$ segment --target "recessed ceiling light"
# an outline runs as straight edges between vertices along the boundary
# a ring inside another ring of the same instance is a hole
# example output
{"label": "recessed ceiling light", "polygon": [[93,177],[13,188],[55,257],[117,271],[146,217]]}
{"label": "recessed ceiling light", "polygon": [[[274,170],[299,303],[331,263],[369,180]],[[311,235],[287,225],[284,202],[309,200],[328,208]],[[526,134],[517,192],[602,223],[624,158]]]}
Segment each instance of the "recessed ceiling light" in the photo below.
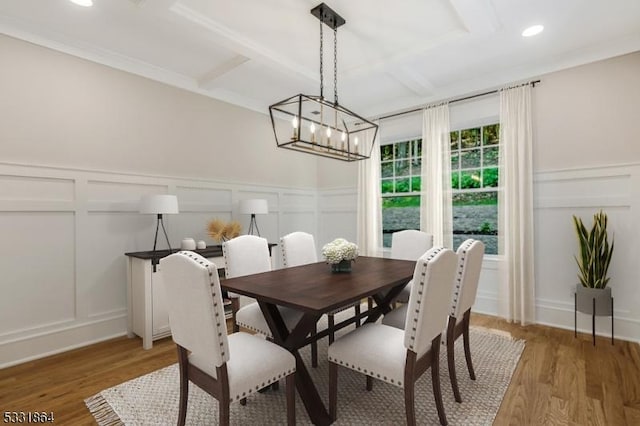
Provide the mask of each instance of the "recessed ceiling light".
{"label": "recessed ceiling light", "polygon": [[86,7],[91,7],[93,4],[93,0],[69,0],[72,2],[78,5]]}
{"label": "recessed ceiling light", "polygon": [[536,35],[540,33],[544,30],[544,26],[542,25],[534,25],[527,28],[522,32],[522,36],[525,37],[530,37]]}

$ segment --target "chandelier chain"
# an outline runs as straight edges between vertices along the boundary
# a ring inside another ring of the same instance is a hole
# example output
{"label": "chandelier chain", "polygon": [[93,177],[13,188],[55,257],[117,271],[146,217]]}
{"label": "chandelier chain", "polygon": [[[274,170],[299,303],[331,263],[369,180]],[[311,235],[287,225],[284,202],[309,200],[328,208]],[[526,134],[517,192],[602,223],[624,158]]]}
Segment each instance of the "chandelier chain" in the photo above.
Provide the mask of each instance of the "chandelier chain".
{"label": "chandelier chain", "polygon": [[338,103],[337,76],[337,28],[338,27],[334,28],[334,104],[337,105]]}
{"label": "chandelier chain", "polygon": [[323,19],[320,19],[320,96],[323,100],[324,79],[323,81]]}

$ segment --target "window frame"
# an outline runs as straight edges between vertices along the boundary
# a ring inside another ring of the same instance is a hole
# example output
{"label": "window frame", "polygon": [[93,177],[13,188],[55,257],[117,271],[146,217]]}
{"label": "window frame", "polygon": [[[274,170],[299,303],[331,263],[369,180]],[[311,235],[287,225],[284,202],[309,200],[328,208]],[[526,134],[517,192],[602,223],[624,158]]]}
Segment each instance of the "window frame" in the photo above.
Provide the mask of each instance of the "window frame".
{"label": "window frame", "polygon": [[[455,150],[458,155],[458,166],[455,171],[458,175],[458,188],[454,188],[451,184],[452,195],[461,194],[472,193],[495,192],[497,197],[500,190],[499,179],[495,186],[484,186],[485,174],[486,169],[495,167],[498,171],[498,177],[500,173],[499,154],[502,143],[498,126],[497,143],[485,145],[484,136],[485,127],[496,125],[500,125],[498,118],[489,120],[487,119],[472,123],[465,123],[450,131],[449,135],[454,132],[458,132],[458,148]],[[382,160],[382,151],[381,153],[380,164],[381,206],[386,198],[415,196],[420,198],[422,189],[422,178],[421,174],[422,162],[420,164],[420,174],[414,176],[412,164],[408,176],[411,184],[413,177],[420,177],[420,190],[416,191],[402,192],[396,192],[395,184],[398,177],[395,173],[396,162],[395,153],[395,145],[401,143],[419,141],[422,145],[422,136],[408,137],[386,141],[380,145],[380,150],[384,146],[392,145],[393,158],[389,160]],[[463,189],[461,186],[462,171],[480,170],[480,187]],[[480,128],[479,142],[478,146],[469,148],[462,148],[462,131]],[[470,152],[475,150],[479,152],[479,165],[475,167],[462,168],[462,152]],[[485,166],[485,149],[493,147],[498,148],[498,159],[495,165],[491,165]],[[383,178],[382,175],[382,167],[383,163],[393,163],[393,175]],[[393,192],[382,193],[382,182],[392,180],[393,182]],[[383,252],[388,252],[390,248],[384,246],[384,238],[381,238]],[[499,254],[486,254],[487,257],[492,258],[499,256]],[[453,180],[454,169],[451,165],[451,175]],[[454,152],[450,144],[451,160]],[[422,161],[422,152],[420,152],[420,160]]]}

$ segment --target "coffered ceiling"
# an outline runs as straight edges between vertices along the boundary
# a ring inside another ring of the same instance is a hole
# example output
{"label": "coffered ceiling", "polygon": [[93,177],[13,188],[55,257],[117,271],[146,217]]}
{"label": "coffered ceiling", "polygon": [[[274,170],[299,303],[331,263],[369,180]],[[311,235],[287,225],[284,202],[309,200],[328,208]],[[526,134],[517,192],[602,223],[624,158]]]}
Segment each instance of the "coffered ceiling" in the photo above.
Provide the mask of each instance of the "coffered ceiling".
{"label": "coffered ceiling", "polygon": [[[640,50],[640,0],[327,0],[327,4],[345,18],[346,24],[338,29],[338,91],[340,104],[369,117],[531,78],[547,72]],[[266,112],[270,104],[298,93],[315,94],[319,93],[319,21],[308,12],[320,2],[307,0],[93,0],[93,7],[84,8],[65,0],[1,0],[0,5],[0,32],[261,112]],[[325,26],[325,96],[333,98],[333,36]],[[521,31],[532,24],[542,24],[546,28],[538,37],[522,38]]]}

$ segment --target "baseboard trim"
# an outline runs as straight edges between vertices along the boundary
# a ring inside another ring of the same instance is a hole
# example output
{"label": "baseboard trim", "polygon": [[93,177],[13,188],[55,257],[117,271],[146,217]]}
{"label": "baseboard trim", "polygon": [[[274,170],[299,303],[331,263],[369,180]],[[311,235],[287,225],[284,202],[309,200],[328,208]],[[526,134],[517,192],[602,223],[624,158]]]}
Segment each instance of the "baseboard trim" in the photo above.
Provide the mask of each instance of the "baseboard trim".
{"label": "baseboard trim", "polygon": [[[542,299],[538,299],[536,305],[536,324],[567,330],[574,331],[574,313],[573,304],[566,302],[559,302]],[[638,332],[640,328],[640,320],[628,317],[629,312],[625,310],[614,311],[614,339],[640,343],[640,336]],[[500,317],[498,313],[498,303],[496,294],[478,292],[472,311],[481,314]],[[611,317],[596,317],[596,336],[611,338]],[[591,334],[591,316],[578,313],[578,323],[577,332]]]}
{"label": "baseboard trim", "polygon": [[98,321],[91,321],[81,324],[75,324],[71,327],[50,332],[27,336],[0,344],[0,369],[57,354],[114,338],[126,335],[126,314]]}

